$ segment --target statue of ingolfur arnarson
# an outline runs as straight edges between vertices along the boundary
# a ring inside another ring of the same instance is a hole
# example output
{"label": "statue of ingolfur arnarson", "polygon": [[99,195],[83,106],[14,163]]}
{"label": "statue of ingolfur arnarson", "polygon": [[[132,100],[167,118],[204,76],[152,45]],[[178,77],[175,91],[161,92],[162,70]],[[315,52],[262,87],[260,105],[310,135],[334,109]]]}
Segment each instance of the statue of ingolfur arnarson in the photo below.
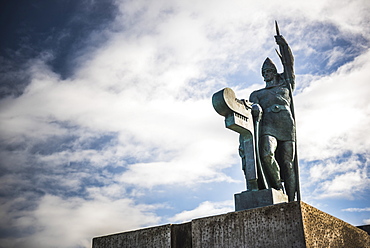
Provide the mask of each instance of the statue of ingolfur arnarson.
{"label": "statue of ingolfur arnarson", "polygon": [[266,180],[269,186],[278,190],[282,189],[282,181],[284,181],[285,190],[288,196],[289,201],[293,201],[296,193],[298,189],[297,184],[298,177],[297,168],[295,168],[296,138],[295,123],[292,94],[295,87],[295,78],[293,66],[294,61],[292,53],[286,41],[279,33],[278,28],[275,38],[276,42],[279,46],[280,50],[279,56],[283,64],[284,72],[279,74],[273,62],[268,57],[264,62],[262,68],[262,75],[266,84],[265,88],[253,92],[249,97],[249,101],[260,106],[260,108],[253,108],[252,113],[255,117],[259,116],[261,110],[263,111],[261,116],[259,132],[259,153],[263,169],[264,169]]}
{"label": "statue of ingolfur arnarson", "polygon": [[[276,42],[279,46],[280,53],[277,52],[283,64],[284,72],[278,73],[276,67],[272,61],[268,58],[264,61],[262,68],[262,75],[266,84],[265,88],[252,92],[249,98],[249,101],[236,99],[233,91],[228,88],[214,94],[213,99],[213,104],[217,112],[226,117],[225,122],[227,127],[241,134],[240,139],[239,153],[242,159],[242,165],[246,178],[248,191],[253,191],[271,188],[278,190],[284,190],[288,196],[289,201],[294,201],[296,194],[299,201],[300,199],[299,185],[298,178],[298,168],[296,152],[296,135],[294,110],[292,93],[295,87],[294,60],[290,47],[282,35],[281,36],[276,22],[276,29],[277,33],[275,37]],[[253,126],[249,123],[253,119]]]}

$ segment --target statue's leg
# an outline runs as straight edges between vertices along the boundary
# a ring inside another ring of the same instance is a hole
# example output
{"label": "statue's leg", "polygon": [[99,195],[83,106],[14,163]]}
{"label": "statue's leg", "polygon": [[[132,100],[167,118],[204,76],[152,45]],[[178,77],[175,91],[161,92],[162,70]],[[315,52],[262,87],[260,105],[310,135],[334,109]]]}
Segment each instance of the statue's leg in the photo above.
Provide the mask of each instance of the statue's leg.
{"label": "statue's leg", "polygon": [[280,169],[274,155],[277,148],[277,139],[274,137],[269,135],[265,135],[260,138],[260,151],[261,161],[270,184],[272,188],[274,188],[278,190],[282,189],[282,186],[280,174]]}
{"label": "statue's leg", "polygon": [[281,159],[282,157],[281,165],[282,169],[284,172],[284,183],[286,190],[288,196],[289,202],[294,201],[296,189],[296,176],[293,163],[295,151],[295,143],[292,141],[284,141],[279,144],[279,152],[281,152]]}

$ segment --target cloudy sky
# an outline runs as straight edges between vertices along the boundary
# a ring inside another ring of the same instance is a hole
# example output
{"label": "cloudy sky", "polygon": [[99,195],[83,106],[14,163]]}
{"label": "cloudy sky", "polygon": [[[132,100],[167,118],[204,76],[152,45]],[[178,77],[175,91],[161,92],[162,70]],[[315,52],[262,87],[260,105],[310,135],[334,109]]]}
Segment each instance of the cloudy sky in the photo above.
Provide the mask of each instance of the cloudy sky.
{"label": "cloudy sky", "polygon": [[239,98],[248,98],[251,92],[265,86],[259,71],[266,56],[272,58],[282,70],[275,52],[274,20],[278,20],[281,31],[293,50],[297,85],[295,99],[300,165],[302,200],[319,209],[355,225],[370,224],[369,174],[370,148],[370,88],[368,78],[370,74],[370,2],[366,0],[316,0],[310,1],[242,0],[104,0],[58,1],[2,0],[0,8],[0,205],[0,247],[90,247],[92,237],[168,223],[180,223],[198,217],[230,212],[234,210],[233,195],[246,189],[238,153],[238,135],[224,127],[223,118],[214,111],[211,102],[212,93],[230,86]]}

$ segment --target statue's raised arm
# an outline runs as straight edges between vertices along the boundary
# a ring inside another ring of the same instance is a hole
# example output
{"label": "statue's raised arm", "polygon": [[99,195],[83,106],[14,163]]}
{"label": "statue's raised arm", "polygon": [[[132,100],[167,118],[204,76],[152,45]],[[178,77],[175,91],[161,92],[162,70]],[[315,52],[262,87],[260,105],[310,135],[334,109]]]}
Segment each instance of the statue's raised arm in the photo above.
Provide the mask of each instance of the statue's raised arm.
{"label": "statue's raised arm", "polygon": [[284,37],[280,34],[279,28],[277,23],[275,20],[276,33],[275,38],[276,42],[279,46],[279,47],[280,52],[276,51],[283,65],[283,69],[284,69],[283,75],[285,79],[291,86],[292,91],[294,90],[295,86],[294,64],[294,58],[291,50],[287,42]]}

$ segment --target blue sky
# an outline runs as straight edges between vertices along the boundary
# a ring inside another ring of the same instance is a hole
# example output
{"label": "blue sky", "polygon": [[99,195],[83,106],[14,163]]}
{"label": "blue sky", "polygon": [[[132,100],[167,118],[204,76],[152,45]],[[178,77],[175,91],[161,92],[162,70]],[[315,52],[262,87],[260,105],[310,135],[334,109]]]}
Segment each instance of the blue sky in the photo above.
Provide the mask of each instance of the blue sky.
{"label": "blue sky", "polygon": [[168,223],[179,223],[200,217],[234,211],[233,195],[246,189],[238,153],[238,135],[224,127],[223,118],[214,111],[211,102],[211,94],[225,87],[231,87],[239,98],[247,98],[251,92],[264,86],[259,70],[266,56],[272,58],[281,72],[281,66],[275,53],[274,20],[278,20],[281,32],[288,41],[294,53],[297,84],[295,98],[302,201],[355,225],[370,224],[369,175],[370,88],[368,81],[370,69],[370,3],[366,1],[247,1],[227,0],[184,1],[178,0],[92,1],[18,1],[1,1],[0,28],[0,154],[0,202],[1,206],[0,247],[90,247],[92,237]]}

